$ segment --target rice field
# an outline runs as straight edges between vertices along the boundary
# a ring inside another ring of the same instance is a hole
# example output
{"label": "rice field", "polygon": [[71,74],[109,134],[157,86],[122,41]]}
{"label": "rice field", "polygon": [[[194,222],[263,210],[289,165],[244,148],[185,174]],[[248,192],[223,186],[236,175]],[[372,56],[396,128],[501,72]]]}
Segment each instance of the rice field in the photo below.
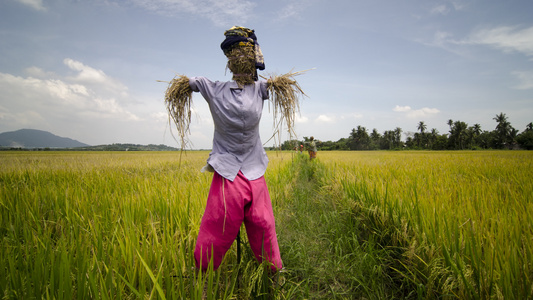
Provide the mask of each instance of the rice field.
{"label": "rice field", "polygon": [[390,240],[382,244],[401,248],[395,275],[408,279],[423,292],[421,296],[433,298],[442,295],[464,299],[490,298],[525,299],[533,295],[532,269],[533,253],[533,156],[531,152],[507,151],[489,151],[485,152],[392,152],[334,153],[322,156],[325,165],[335,170],[332,181],[341,183],[348,199],[355,200],[359,210],[363,210],[365,218],[372,219],[375,227],[384,231],[394,229],[384,236]]}
{"label": "rice field", "polygon": [[266,176],[274,208],[282,257],[286,270],[273,276],[254,260],[243,232],[242,257],[238,262],[236,242],[219,269],[202,274],[195,271],[192,254],[212,175],[199,172],[208,157],[208,151],[190,151],[181,156],[175,152],[0,152],[0,297],[7,299],[33,298],[68,299],[257,299],[358,299],[436,299],[527,299],[533,296],[533,216],[533,153],[525,151],[381,152],[319,152],[318,160],[308,161],[307,156],[289,152],[269,152],[270,164]]}

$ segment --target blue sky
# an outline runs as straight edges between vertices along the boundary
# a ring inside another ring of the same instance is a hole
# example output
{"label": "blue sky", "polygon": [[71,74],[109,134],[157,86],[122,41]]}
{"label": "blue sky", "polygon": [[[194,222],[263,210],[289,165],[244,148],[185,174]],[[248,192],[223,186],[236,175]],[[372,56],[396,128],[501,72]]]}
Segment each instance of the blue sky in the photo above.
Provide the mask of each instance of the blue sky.
{"label": "blue sky", "polygon": [[[259,74],[267,76],[315,68],[296,78],[308,96],[301,101],[296,130],[299,138],[312,135],[319,140],[336,140],[348,136],[352,129],[360,125],[371,131],[375,128],[381,133],[400,127],[405,133],[415,132],[420,121],[444,134],[448,132],[447,120],[459,120],[472,125],[479,123],[483,130],[493,130],[496,124],[493,118],[501,112],[505,113],[513,126],[522,132],[533,119],[533,2],[529,0],[516,1],[486,0],[411,0],[399,1],[367,0],[286,0],[258,1],[236,0],[3,0],[0,6],[0,132],[29,128],[44,130],[92,145],[122,143],[179,145],[172,137],[163,99],[167,85],[157,80],[170,81],[177,73],[189,76],[205,76],[213,80],[231,80],[231,74],[225,70],[226,59],[219,47],[225,30],[234,25],[249,27],[255,30],[265,58],[266,70]],[[190,138],[194,148],[211,148],[213,125],[207,105],[199,94],[195,94],[193,119]],[[266,104],[260,133],[265,143],[272,134],[272,113]]]}

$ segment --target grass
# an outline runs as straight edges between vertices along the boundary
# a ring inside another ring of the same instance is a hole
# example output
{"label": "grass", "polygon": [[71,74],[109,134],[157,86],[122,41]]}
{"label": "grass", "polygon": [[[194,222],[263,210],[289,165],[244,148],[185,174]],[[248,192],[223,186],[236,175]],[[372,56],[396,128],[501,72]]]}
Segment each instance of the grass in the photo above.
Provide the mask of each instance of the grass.
{"label": "grass", "polygon": [[344,155],[337,153],[333,156],[324,158],[324,164],[335,166],[334,181],[341,182],[346,196],[356,201],[353,212],[365,219],[369,239],[377,240],[392,256],[383,262],[388,266],[392,282],[404,282],[401,286],[406,288],[402,296],[410,296],[408,292],[418,288],[418,297],[427,298],[529,298],[532,294],[531,272],[532,236],[531,220],[533,191],[532,153],[523,151],[488,152],[363,152],[357,155]]}
{"label": "grass", "polygon": [[196,273],[192,254],[212,175],[198,172],[209,155],[207,151],[185,153],[181,160],[177,152],[0,152],[0,271],[0,296],[7,299],[31,298],[80,299],[90,298],[137,299],[143,298],[176,299],[339,299],[530,298],[532,294],[532,245],[533,153],[521,151],[451,152],[320,152],[317,160],[309,161],[306,155],[284,152],[269,152],[270,164],[266,176],[273,203],[279,240],[285,271],[270,277],[266,265],[257,264],[249,247],[242,227],[242,259],[238,262],[236,244],[229,250],[218,272]]}
{"label": "grass", "polygon": [[[12,298],[46,295],[56,298],[88,297],[93,298],[113,298],[117,295],[141,295],[154,293],[164,285],[169,292],[188,293],[186,289],[176,291],[181,277],[191,279],[191,251],[202,211],[196,200],[205,198],[209,183],[209,179],[192,170],[202,165],[193,160],[182,163],[181,167],[175,158],[167,155],[98,153],[72,154],[22,154],[10,154],[9,159],[3,159],[1,183],[2,187],[1,225],[2,241],[1,268],[9,275],[0,282],[2,294]],[[154,282],[146,268],[147,264],[159,279]],[[193,179],[198,185],[192,186],[183,178]]]}

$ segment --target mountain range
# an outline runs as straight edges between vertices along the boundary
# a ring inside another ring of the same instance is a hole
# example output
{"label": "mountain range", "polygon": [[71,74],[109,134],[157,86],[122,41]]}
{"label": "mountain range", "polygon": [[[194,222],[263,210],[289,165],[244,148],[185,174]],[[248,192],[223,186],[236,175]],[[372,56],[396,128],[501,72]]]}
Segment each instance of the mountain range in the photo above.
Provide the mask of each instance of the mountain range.
{"label": "mountain range", "polygon": [[0,150],[9,150],[13,149],[20,150],[44,150],[48,149],[52,150],[69,150],[92,151],[176,151],[180,149],[161,144],[157,145],[152,144],[148,145],[130,144],[113,144],[92,146],[69,138],[61,137],[46,131],[30,129],[22,129],[16,131],[0,133]]}
{"label": "mountain range", "polygon": [[46,131],[31,129],[21,129],[16,131],[0,133],[0,147],[5,148],[67,148],[86,147],[90,145],[68,138],[58,136]]}

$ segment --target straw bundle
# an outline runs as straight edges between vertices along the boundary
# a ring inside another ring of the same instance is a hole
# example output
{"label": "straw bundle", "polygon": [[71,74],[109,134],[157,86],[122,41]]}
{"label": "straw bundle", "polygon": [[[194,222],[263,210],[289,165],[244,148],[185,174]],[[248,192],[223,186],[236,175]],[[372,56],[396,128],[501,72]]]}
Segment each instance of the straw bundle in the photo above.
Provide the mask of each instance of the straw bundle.
{"label": "straw bundle", "polygon": [[192,92],[193,92],[189,84],[189,78],[183,75],[178,75],[171,80],[165,94],[165,102],[167,110],[169,114],[169,123],[172,127],[172,121],[173,121],[178,132],[182,151],[188,142],[187,135],[189,132],[189,126],[191,122],[191,116]]}
{"label": "straw bundle", "polygon": [[294,76],[301,75],[307,71],[300,71],[298,72],[293,72],[277,76],[273,76],[267,80],[267,88],[269,92],[271,100],[274,106],[273,119],[274,117],[274,136],[276,133],[280,135],[283,128],[283,123],[285,123],[289,134],[291,138],[296,135],[294,131],[294,126],[296,113],[299,113],[299,98],[306,96],[296,80],[295,81]]}
{"label": "straw bundle", "polygon": [[254,76],[256,72],[255,63],[255,53],[254,49],[252,44],[252,46],[241,46],[235,47],[226,53],[228,60],[227,66],[233,74],[233,78],[241,87],[245,85],[254,83]]}

